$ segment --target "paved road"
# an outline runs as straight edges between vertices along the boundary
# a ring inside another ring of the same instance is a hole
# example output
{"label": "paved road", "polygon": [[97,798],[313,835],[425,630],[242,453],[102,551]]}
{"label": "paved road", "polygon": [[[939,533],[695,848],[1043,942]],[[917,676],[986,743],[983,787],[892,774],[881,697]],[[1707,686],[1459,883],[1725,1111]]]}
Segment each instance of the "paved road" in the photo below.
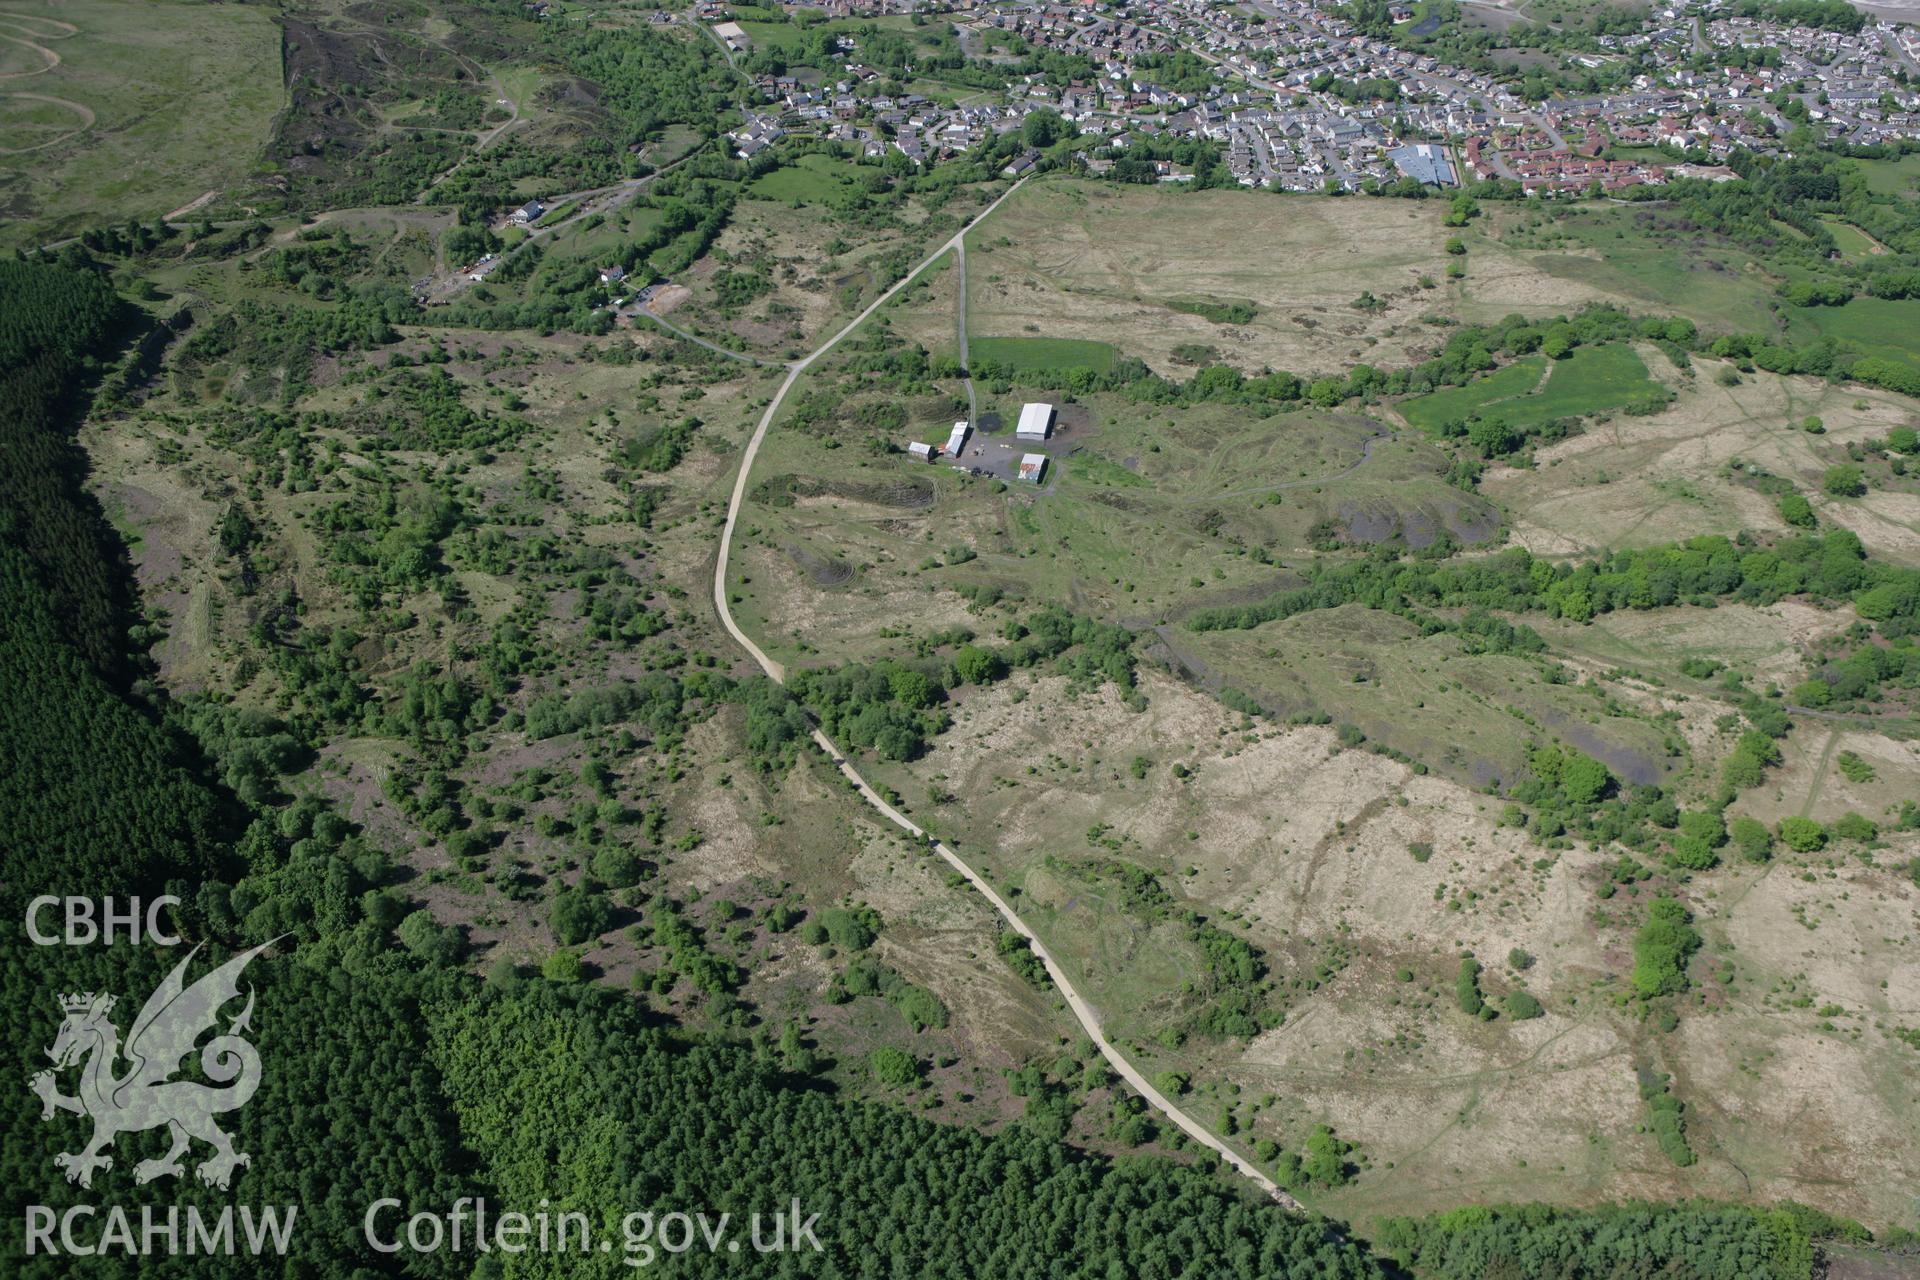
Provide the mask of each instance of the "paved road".
{"label": "paved road", "polygon": [[[1167,1098],[1106,1038],[1095,1010],[1079,993],[1048,949],[1005,899],[946,843],[934,838],[881,797],[822,731],[815,729],[813,739],[868,804],[890,822],[919,839],[983,895],[1010,929],[1027,940],[1075,1017],[1112,1069],[1153,1107],[1195,1141],[1213,1151],[1279,1203],[1298,1210],[1301,1206],[1260,1170]],[[772,680],[784,682],[784,666],[765,653],[734,621],[727,597],[727,574],[731,542],[745,498],[753,461],[785,397],[804,371],[868,319],[877,310],[946,251],[964,252],[964,236],[1025,183],[1024,178],[990,205],[813,353],[788,365],[788,373],[762,415],[748,443],[730,497],[714,575],[713,601],[724,627]]]}

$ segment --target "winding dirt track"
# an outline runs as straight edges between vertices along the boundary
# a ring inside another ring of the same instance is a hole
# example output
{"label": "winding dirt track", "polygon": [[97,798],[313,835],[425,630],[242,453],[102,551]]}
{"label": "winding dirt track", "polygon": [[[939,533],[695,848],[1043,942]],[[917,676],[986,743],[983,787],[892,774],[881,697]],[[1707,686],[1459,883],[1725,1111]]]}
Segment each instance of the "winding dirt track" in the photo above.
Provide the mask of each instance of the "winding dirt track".
{"label": "winding dirt track", "polygon": [[[999,892],[948,845],[932,837],[881,797],[823,732],[816,728],[811,736],[866,803],[887,820],[925,844],[981,893],[1012,931],[1028,941],[1073,1014],[1113,1070],[1160,1113],[1197,1142],[1216,1153],[1276,1201],[1296,1210],[1303,1207],[1243,1156],[1168,1099],[1108,1041],[1095,1010],[1076,989],[1049,950]],[[769,677],[784,684],[784,666],[770,657],[736,624],[729,607],[726,584],[731,540],[744,502],[753,461],[783,401],[805,370],[870,318],[872,314],[945,253],[963,249],[963,237],[1026,183],[1022,178],[811,354],[787,365],[787,375],[765,409],[746,448],[732,491],[715,567],[712,599],[723,626]]]}
{"label": "winding dirt track", "polygon": [[[27,70],[0,73],[0,83],[9,83],[45,74],[63,65],[60,54],[38,42],[44,40],[63,40],[79,34],[80,29],[74,25],[48,18],[0,10],[0,41],[29,50],[41,57],[42,65]],[[92,128],[96,119],[94,111],[84,104],[45,94],[14,91],[0,93],[0,98],[48,103],[72,111],[80,120],[79,127],[44,142],[25,147],[0,147],[0,155],[24,155],[64,143]]]}
{"label": "winding dirt track", "polygon": [[0,97],[48,103],[74,112],[80,121],[79,127],[67,133],[61,134],[45,142],[22,148],[0,148],[0,155],[20,155],[42,150],[64,143],[84,133],[94,125],[96,117],[92,109],[81,103],[49,95],[24,92],[0,93]]}

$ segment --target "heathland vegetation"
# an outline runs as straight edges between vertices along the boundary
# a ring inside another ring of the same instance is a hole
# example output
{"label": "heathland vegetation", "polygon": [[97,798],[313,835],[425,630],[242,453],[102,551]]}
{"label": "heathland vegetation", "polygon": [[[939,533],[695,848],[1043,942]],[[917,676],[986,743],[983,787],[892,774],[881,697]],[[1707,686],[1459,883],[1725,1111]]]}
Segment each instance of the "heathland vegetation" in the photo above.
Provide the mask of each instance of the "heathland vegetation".
{"label": "heathland vegetation", "polygon": [[[1211,139],[1143,135],[1097,174],[1067,117],[1046,108],[952,156],[909,159],[916,115],[985,101],[1014,75],[1036,94],[1106,83],[1096,60],[951,14],[838,19],[745,6],[746,46],[650,12],[427,1],[381,11],[329,2],[233,16],[233,31],[279,23],[285,101],[242,113],[209,201],[163,224],[155,198],[58,220],[71,245],[0,266],[0,551],[7,910],[35,893],[178,895],[177,928],[211,960],[277,938],[255,969],[262,1092],[234,1120],[246,1200],[303,1206],[291,1271],[314,1276],[494,1274],[496,1258],[390,1257],[360,1244],[365,1201],[566,1203],[605,1229],[633,1210],[817,1208],[824,1275],[1809,1276],[1855,1248],[1910,1245],[1913,901],[1920,890],[1920,544],[1915,537],[1920,215],[1904,160],[1881,153],[1736,156],[1733,179],[1553,203],[1491,181],[1438,198],[1411,178],[1324,198],[1242,190]],[[0,942],[22,1074],[43,1068],[65,990],[145,994],[168,959],[141,949],[29,948]],[[1040,959],[1045,951],[1142,1078],[1312,1210],[1272,1203],[1116,1074]],[[57,1174],[80,1121],[9,1126],[0,1179],[19,1203],[99,1200]],[[1545,4],[1506,51],[1573,52],[1624,19]],[[1441,2],[1405,25],[1368,0],[1360,26],[1492,64]],[[1018,934],[962,873],[850,790],[835,755],[993,887],[1035,937]],[[871,138],[812,136],[784,97],[901,111]],[[1177,51],[1136,60],[1162,90],[1205,96],[1224,78]],[[96,1259],[102,1273],[253,1275],[254,1262]],[[501,1274],[621,1274],[618,1256],[517,1258]],[[784,679],[751,665],[711,607],[715,591]],[[1031,165],[1035,174],[952,253],[926,260]],[[795,373],[797,363],[899,281],[874,317]],[[1013,438],[1028,401],[1055,407],[1049,440]],[[1589,74],[1537,66],[1508,78],[1533,93]],[[1333,75],[1321,91],[1352,101],[1399,87]],[[1807,24],[1849,30],[1836,5],[1794,5]],[[961,456],[917,459],[966,418]],[[17,206],[48,237],[42,187]]]}

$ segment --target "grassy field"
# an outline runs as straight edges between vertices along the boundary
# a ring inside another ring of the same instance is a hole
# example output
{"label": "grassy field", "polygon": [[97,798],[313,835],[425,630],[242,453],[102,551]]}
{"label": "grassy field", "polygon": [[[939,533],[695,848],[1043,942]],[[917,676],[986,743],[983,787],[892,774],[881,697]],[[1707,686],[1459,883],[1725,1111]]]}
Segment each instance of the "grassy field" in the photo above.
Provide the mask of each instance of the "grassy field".
{"label": "grassy field", "polygon": [[1610,154],[1615,158],[1652,164],[1663,165],[1672,163],[1672,158],[1658,148],[1649,146],[1615,146],[1610,149]]}
{"label": "grassy field", "polygon": [[1860,160],[1855,162],[1865,175],[1869,189],[1877,194],[1914,195],[1920,188],[1920,154],[1909,154],[1894,160]]}
{"label": "grassy field", "polygon": [[1236,687],[1284,716],[1313,712],[1356,725],[1369,736],[1472,788],[1524,776],[1526,741],[1546,728],[1608,762],[1618,775],[1640,782],[1664,781],[1685,762],[1683,753],[1670,756],[1665,746],[1671,735],[1643,718],[1605,714],[1591,690],[1542,681],[1534,664],[1523,658],[1464,654],[1455,636],[1422,636],[1417,627],[1390,614],[1349,605],[1243,631],[1192,632],[1175,629],[1167,640],[1190,666]]}
{"label": "grassy field", "polygon": [[[835,200],[811,201],[803,214],[792,207],[793,197],[807,202],[833,185],[845,192],[838,175],[855,173],[851,166],[822,157],[804,157],[800,166],[783,168],[764,176],[739,202],[708,257],[672,277],[692,293],[673,313],[675,324],[763,355],[799,354],[850,318],[924,258],[990,193],[968,192],[933,210],[917,198],[906,201],[883,221],[839,209]],[[953,343],[957,318],[952,301],[935,302],[936,289],[904,291],[917,306],[906,329],[926,328],[929,342]],[[718,285],[722,271],[758,273],[764,281],[747,301],[730,300]],[[766,187],[787,193],[777,199]]]}
{"label": "grassy field", "polygon": [[1465,386],[1448,388],[1405,401],[1397,408],[1409,424],[1428,430],[1436,430],[1449,423],[1465,419],[1486,406],[1529,394],[1537,387],[1548,363],[1544,357],[1530,356],[1515,361]]}
{"label": "grassy field", "polygon": [[[1489,203],[1464,233],[1442,227],[1435,203],[1337,199],[1240,191],[1172,191],[1050,179],[1029,185],[970,239],[970,328],[981,334],[1029,333],[1107,342],[1168,375],[1185,376],[1182,351],[1211,346],[1245,370],[1266,366],[1306,374],[1343,370],[1358,362],[1386,365],[1417,362],[1440,346],[1445,330],[1425,322],[1437,316],[1480,324],[1516,314],[1544,318],[1596,303],[1692,318],[1706,329],[1764,331],[1772,325],[1775,282],[1739,246],[1715,241],[1663,210],[1629,209],[1598,203],[1548,211]],[[1251,302],[1251,319],[1218,324],[1175,304]],[[1465,278],[1447,280],[1444,243],[1457,234],[1467,243]]]}
{"label": "grassy field", "polygon": [[32,245],[102,223],[160,216],[237,182],[256,164],[283,96],[279,29],[270,11],[257,6],[145,0],[21,0],[0,16],[0,34],[25,43],[7,45],[10,60],[0,72],[0,133],[11,150],[0,150],[0,247]]}
{"label": "grassy field", "polygon": [[867,17],[828,20],[802,25],[785,21],[743,20],[739,24],[748,37],[753,49],[772,48],[787,53],[795,53],[809,37],[819,32],[858,37],[862,30],[871,26],[909,39],[918,44],[923,42],[918,33],[935,31],[934,27],[917,27],[905,16]]}
{"label": "grassy field", "polygon": [[1892,300],[1859,296],[1842,307],[1796,308],[1790,311],[1789,336],[1803,341],[1830,336],[1855,344],[1870,354],[1911,361],[1920,361],[1920,299]]}
{"label": "grassy field", "polygon": [[[1039,331],[1045,337],[1104,341],[1166,373],[1182,373],[1178,350],[1213,345],[1244,369],[1268,366],[1305,374],[1343,369],[1358,361],[1387,364],[1418,359],[1438,346],[1443,334],[1420,320],[1432,313],[1491,320],[1512,312],[1546,316],[1614,295],[1563,281],[1491,240],[1478,243],[1465,281],[1444,283],[1447,231],[1435,202],[1332,199],[1244,191],[1173,191],[1051,179],[1029,185],[969,238],[970,328],[984,335]],[[1172,303],[1251,302],[1256,312],[1249,322],[1222,324],[1168,305]]]}
{"label": "grassy field", "polygon": [[753,197],[774,201],[835,206],[842,204],[855,189],[855,168],[845,161],[819,154],[809,154],[800,157],[795,164],[785,165],[762,176],[747,188]]}
{"label": "grassy field", "polygon": [[1882,251],[1873,240],[1858,228],[1843,220],[1831,217],[1822,219],[1823,224],[1833,236],[1843,255],[1851,259],[1866,258],[1877,254]]}
{"label": "grassy field", "polygon": [[1685,607],[1659,611],[1609,613],[1585,625],[1542,619],[1534,625],[1554,648],[1596,662],[1656,677],[1676,690],[1694,696],[1713,696],[1713,682],[1687,676],[1680,668],[1689,659],[1709,659],[1743,675],[1753,687],[1798,682],[1805,666],[1800,647],[1810,639],[1838,633],[1846,619],[1797,606],[1778,606],[1762,609],[1740,605],[1723,605],[1712,609]]}
{"label": "grassy field", "polygon": [[1010,367],[1019,372],[1084,368],[1101,371],[1111,367],[1116,355],[1114,347],[1106,342],[1087,339],[1026,337],[970,337],[969,348],[972,357]]}
{"label": "grassy field", "polygon": [[1629,345],[1615,344],[1577,351],[1549,367],[1543,357],[1527,357],[1465,387],[1450,388],[1411,400],[1400,407],[1410,424],[1432,430],[1474,416],[1497,417],[1517,427],[1533,426],[1556,419],[1600,413],[1663,394],[1663,388],[1649,376],[1645,364]]}
{"label": "grassy field", "polygon": [[1484,248],[1495,247],[1520,257],[1528,267],[1589,295],[1638,310],[1687,316],[1708,330],[1764,331],[1770,326],[1773,283],[1746,249],[1703,232],[1670,210],[1630,208],[1597,203],[1550,211],[1487,206],[1466,237],[1470,247],[1468,295],[1488,289],[1475,278],[1498,277],[1506,268],[1496,265],[1491,272],[1481,259]]}

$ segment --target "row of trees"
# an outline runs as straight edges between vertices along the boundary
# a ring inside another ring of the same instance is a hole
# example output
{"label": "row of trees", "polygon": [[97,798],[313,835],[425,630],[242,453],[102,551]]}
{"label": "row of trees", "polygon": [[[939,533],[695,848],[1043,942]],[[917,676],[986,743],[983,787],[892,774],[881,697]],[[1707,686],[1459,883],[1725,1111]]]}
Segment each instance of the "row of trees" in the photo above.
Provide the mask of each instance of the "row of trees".
{"label": "row of trees", "polygon": [[1380,1225],[1376,1246],[1416,1273],[1437,1280],[1479,1280],[1491,1276],[1527,1277],[1531,1280],[1578,1280],[1585,1277],[1673,1275],[1709,1280],[1797,1280],[1814,1275],[1818,1241],[1862,1238],[1860,1226],[1793,1204],[1771,1209],[1703,1202],[1663,1205],[1639,1202],[1596,1209],[1571,1209],[1539,1205],[1509,1205],[1465,1208],[1423,1219],[1390,1218]]}
{"label": "row of trees", "polygon": [[1577,564],[1550,562],[1519,547],[1465,563],[1414,561],[1402,564],[1385,552],[1340,565],[1315,565],[1309,585],[1277,593],[1253,604],[1199,611],[1186,622],[1193,630],[1247,629],[1305,612],[1355,603],[1402,613],[1421,608],[1480,608],[1522,613],[1536,611],[1577,622],[1620,609],[1648,609],[1680,603],[1731,600],[1764,605],[1802,594],[1818,603],[1848,602],[1888,634],[1909,635],[1920,622],[1920,571],[1871,559],[1857,537],[1846,529],[1768,540],[1744,533],[1734,540],[1713,534],[1656,547],[1619,551]]}

